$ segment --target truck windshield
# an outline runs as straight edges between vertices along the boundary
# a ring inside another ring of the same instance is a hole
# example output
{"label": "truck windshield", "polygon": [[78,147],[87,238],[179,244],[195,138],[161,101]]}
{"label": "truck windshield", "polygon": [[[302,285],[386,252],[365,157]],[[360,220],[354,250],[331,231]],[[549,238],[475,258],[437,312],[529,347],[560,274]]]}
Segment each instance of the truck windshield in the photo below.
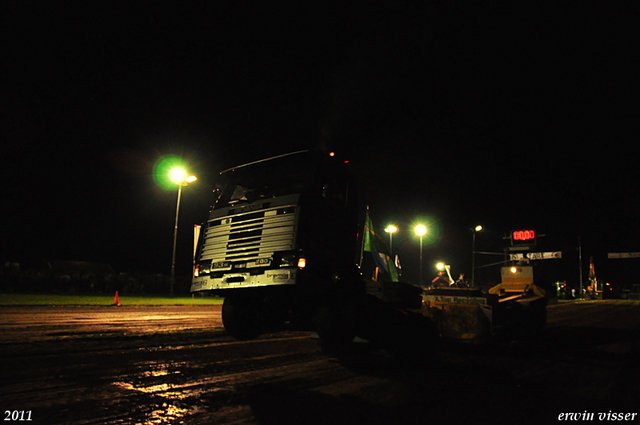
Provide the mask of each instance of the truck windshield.
{"label": "truck windshield", "polygon": [[222,174],[222,180],[218,186],[218,196],[213,209],[215,209],[246,203],[250,203],[257,200],[291,194],[297,194],[303,192],[311,182],[315,169],[314,164],[307,155],[292,155],[286,157],[278,158],[236,168]]}

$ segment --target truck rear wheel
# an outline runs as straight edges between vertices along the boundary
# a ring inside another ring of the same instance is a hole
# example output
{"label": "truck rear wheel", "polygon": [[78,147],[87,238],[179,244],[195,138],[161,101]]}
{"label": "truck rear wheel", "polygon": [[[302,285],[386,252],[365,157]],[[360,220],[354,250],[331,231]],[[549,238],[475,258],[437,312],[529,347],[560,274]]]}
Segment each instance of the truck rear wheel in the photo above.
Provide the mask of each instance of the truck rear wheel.
{"label": "truck rear wheel", "polygon": [[225,329],[230,335],[239,340],[248,340],[257,338],[261,334],[263,330],[261,318],[261,314],[258,301],[253,303],[251,299],[242,297],[227,297],[224,301],[222,309],[222,318]]}

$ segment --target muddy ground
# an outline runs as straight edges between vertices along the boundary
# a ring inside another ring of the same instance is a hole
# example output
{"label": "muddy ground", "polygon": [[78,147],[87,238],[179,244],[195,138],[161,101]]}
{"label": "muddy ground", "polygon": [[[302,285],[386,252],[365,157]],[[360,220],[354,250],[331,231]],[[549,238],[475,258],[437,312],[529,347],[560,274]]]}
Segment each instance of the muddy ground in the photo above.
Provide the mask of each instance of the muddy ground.
{"label": "muddy ground", "polygon": [[496,339],[473,344],[442,344],[431,357],[412,364],[395,361],[384,352],[362,352],[340,360],[325,355],[308,333],[282,332],[248,342],[233,341],[220,328],[220,307],[0,307],[0,352],[1,364],[0,402],[6,423],[19,422],[21,417],[42,424],[442,424],[546,424],[569,418],[564,413],[580,414],[579,422],[612,422],[612,413],[622,413],[622,423],[640,423],[640,306],[638,301],[600,301],[549,305],[548,328],[538,337],[518,340]]}

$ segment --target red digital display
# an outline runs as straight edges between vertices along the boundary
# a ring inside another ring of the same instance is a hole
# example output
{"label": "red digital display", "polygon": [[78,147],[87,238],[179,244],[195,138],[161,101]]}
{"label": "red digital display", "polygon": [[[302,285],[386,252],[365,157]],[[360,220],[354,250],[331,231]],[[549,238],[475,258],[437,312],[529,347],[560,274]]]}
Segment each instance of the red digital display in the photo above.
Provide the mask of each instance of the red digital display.
{"label": "red digital display", "polygon": [[518,231],[513,231],[511,236],[512,244],[524,245],[525,244],[531,244],[535,243],[536,234],[534,230],[516,230]]}
{"label": "red digital display", "polygon": [[512,236],[514,240],[526,241],[527,240],[535,239],[535,232],[532,230],[521,230],[519,231],[514,231]]}

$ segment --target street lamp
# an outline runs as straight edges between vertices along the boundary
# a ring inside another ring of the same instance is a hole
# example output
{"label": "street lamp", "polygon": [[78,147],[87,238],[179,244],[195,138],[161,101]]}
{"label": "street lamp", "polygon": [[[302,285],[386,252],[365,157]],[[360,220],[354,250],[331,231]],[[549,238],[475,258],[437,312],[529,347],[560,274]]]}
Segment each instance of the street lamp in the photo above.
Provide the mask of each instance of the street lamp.
{"label": "street lamp", "polygon": [[471,287],[475,287],[475,247],[476,233],[482,230],[483,229],[481,225],[479,225],[474,228],[473,233],[472,257],[472,272],[471,283]]}
{"label": "street lamp", "polygon": [[384,229],[386,231],[385,232],[389,233],[390,247],[390,255],[392,256],[392,235],[398,231],[398,229],[395,225],[391,224]]}
{"label": "street lamp", "polygon": [[419,266],[420,274],[420,286],[423,286],[423,236],[427,233],[427,229],[424,225],[420,224],[415,227],[414,231],[415,231],[416,235],[418,235],[420,239],[420,262]]}
{"label": "street lamp", "polygon": [[175,263],[177,242],[178,220],[180,203],[181,197],[182,187],[197,180],[197,176],[188,176],[185,170],[179,167],[175,167],[169,172],[169,176],[172,181],[178,185],[178,193],[176,211],[174,231],[173,249],[172,258],[170,289],[170,296],[173,296],[175,283]]}

